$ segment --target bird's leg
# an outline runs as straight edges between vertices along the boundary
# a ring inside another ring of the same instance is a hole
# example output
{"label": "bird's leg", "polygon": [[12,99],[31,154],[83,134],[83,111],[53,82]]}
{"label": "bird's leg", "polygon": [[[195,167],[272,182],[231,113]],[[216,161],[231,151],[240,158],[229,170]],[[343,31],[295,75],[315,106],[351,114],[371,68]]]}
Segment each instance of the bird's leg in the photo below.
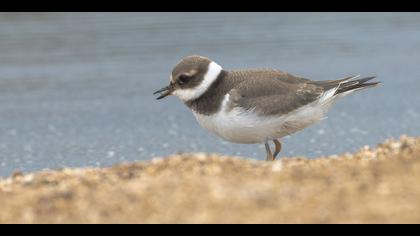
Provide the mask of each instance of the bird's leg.
{"label": "bird's leg", "polygon": [[269,141],[265,142],[266,153],[267,153],[266,161],[273,161],[274,159],[274,158],[271,152],[270,147],[268,143],[268,142]]}
{"label": "bird's leg", "polygon": [[275,160],[277,155],[279,154],[282,148],[282,144],[276,139],[273,140],[273,141],[275,145],[275,151],[273,155],[273,160]]}

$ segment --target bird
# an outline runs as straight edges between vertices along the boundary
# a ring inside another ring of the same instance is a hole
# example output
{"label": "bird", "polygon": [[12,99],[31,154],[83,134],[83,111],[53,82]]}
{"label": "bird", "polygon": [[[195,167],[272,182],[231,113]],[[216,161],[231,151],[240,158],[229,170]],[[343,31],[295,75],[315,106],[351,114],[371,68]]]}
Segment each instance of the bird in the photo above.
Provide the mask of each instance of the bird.
{"label": "bird", "polygon": [[[153,93],[158,94],[157,101],[173,94],[177,97],[191,110],[199,124],[210,132],[229,142],[247,144],[265,144],[267,161],[274,161],[282,149],[281,138],[295,133],[324,119],[328,110],[335,101],[355,91],[376,86],[380,81],[370,82],[377,76],[372,76],[360,78],[360,75],[331,80],[313,80],[293,75],[284,71],[273,69],[250,69],[226,70],[210,58],[198,55],[191,55],[183,58],[176,64],[171,73],[169,85]],[[274,143],[273,152],[270,147],[270,141]]]}

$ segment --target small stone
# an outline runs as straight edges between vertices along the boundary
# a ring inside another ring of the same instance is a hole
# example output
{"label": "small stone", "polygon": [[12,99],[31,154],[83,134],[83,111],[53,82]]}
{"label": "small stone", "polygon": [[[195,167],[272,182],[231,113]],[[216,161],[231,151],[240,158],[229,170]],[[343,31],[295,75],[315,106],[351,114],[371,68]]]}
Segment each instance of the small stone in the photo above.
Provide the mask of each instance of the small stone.
{"label": "small stone", "polygon": [[393,142],[395,143],[391,143],[390,146],[392,149],[398,149],[403,145],[399,142]]}
{"label": "small stone", "polygon": [[280,160],[276,161],[274,161],[271,167],[271,170],[274,172],[280,172],[283,168],[283,162]]}
{"label": "small stone", "polygon": [[197,153],[196,155],[196,159],[202,161],[206,160],[207,156],[205,153]]}
{"label": "small stone", "polygon": [[156,157],[152,159],[151,162],[153,164],[158,164],[163,162],[163,158],[157,157]]}
{"label": "small stone", "polygon": [[25,176],[24,176],[22,180],[24,184],[25,183],[29,183],[32,182],[34,178],[34,174],[29,174]]}
{"label": "small stone", "polygon": [[23,176],[23,172],[19,171],[18,169],[16,172],[15,170],[12,174],[12,178],[16,178],[21,177]]}

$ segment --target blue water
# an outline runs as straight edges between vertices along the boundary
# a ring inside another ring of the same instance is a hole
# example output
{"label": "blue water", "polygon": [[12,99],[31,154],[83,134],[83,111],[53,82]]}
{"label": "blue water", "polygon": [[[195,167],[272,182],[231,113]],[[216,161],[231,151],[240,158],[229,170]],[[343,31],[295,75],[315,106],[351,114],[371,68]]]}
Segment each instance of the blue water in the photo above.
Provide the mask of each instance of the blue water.
{"label": "blue water", "polygon": [[124,161],[146,160],[156,156],[164,156],[178,152],[208,152],[242,156],[246,158],[265,159],[265,151],[263,145],[245,145],[228,143],[210,134],[199,126],[187,108],[175,96],[157,102],[151,92],[167,84],[172,67],[185,55],[198,54],[210,57],[227,69],[258,67],[272,67],[312,79],[333,79],[355,74],[376,75],[383,82],[382,86],[353,94],[339,101],[330,111],[326,120],[283,140],[283,156],[305,155],[311,157],[355,151],[364,145],[373,146],[387,138],[398,138],[401,134],[420,135],[420,26],[420,14],[416,13],[0,13],[0,176],[7,176],[15,170],[28,171],[66,167],[107,166]]}

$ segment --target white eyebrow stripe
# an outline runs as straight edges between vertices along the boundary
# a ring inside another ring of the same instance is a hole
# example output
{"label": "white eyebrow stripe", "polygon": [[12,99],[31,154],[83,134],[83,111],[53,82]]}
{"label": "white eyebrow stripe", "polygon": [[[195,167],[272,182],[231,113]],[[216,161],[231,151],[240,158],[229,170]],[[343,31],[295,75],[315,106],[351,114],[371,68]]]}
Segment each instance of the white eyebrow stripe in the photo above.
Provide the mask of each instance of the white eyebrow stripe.
{"label": "white eyebrow stripe", "polygon": [[182,89],[178,89],[173,92],[174,95],[178,97],[182,100],[184,101],[188,101],[193,100],[199,97],[207,91],[207,90],[219,76],[222,70],[222,67],[216,63],[215,62],[211,62],[205,75],[204,76],[203,81],[198,86],[194,88]]}

